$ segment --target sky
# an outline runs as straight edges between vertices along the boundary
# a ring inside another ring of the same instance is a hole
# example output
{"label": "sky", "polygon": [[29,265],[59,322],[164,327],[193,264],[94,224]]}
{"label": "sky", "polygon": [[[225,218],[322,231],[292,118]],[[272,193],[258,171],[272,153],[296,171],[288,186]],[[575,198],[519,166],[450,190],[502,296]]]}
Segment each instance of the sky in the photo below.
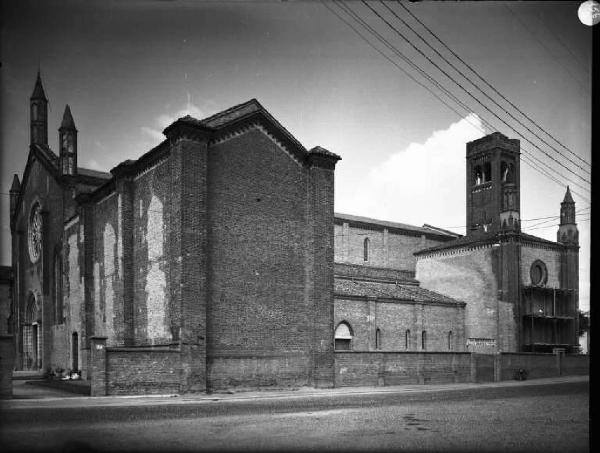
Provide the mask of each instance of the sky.
{"label": "sky", "polygon": [[[13,173],[22,176],[28,152],[29,132],[28,108],[38,66],[49,102],[49,145],[57,150],[59,126],[65,106],[69,103],[78,131],[78,165],[107,172],[124,159],[135,159],[162,141],[162,130],[175,119],[188,113],[200,119],[254,97],[307,148],[319,145],[342,156],[335,173],[335,210],[340,212],[417,225],[427,223],[465,234],[465,143],[497,130],[511,138],[521,138],[521,215],[524,232],[555,241],[558,220],[546,218],[558,215],[566,184],[571,186],[578,213],[580,236],[580,309],[589,309],[590,211],[589,167],[583,161],[591,161],[591,74],[592,30],[577,19],[578,2],[420,2],[402,3],[487,82],[542,128],[526,123],[546,144],[538,139],[469,84],[472,80],[505,109],[510,106],[455,60],[455,65],[470,76],[465,81],[409,31],[386,6],[407,22],[449,59],[452,55],[395,2],[271,1],[205,1],[152,0],[54,1],[38,2],[26,1],[2,1],[0,92],[0,220],[2,231],[0,264],[10,264],[10,241],[8,193]],[[349,17],[345,5],[464,104],[463,108],[454,103]],[[417,45],[433,61],[462,85],[463,91],[411,45]],[[466,93],[470,93],[512,127],[497,118]],[[376,11],[401,34],[386,25],[370,8]],[[559,183],[539,172],[550,172]],[[548,131],[564,148],[543,133]],[[512,109],[519,121],[527,121]],[[560,157],[552,147],[571,159]]]}

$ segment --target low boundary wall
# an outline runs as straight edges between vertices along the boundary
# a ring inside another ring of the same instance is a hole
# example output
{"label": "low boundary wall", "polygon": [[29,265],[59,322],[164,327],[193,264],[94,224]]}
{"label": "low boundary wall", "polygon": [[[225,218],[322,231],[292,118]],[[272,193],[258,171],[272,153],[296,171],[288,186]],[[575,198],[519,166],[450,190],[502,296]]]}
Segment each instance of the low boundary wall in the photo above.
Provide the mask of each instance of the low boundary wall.
{"label": "low boundary wall", "polygon": [[207,354],[207,386],[209,391],[233,389],[239,390],[265,388],[277,389],[284,388],[296,388],[309,385],[310,381],[310,355],[300,352],[287,353],[251,353],[235,354],[231,353]]}
{"label": "low boundary wall", "polygon": [[[589,374],[589,355],[567,354],[558,351],[554,354],[520,353],[483,354],[463,352],[386,351],[335,351],[335,387],[478,382],[489,382],[522,378],[531,379],[560,376]],[[177,346],[153,347],[106,347],[106,337],[92,337],[90,347],[90,365],[88,374],[92,396],[128,394],[153,394],[180,393],[182,388],[181,351]],[[299,387],[311,384],[308,378],[309,357],[292,354],[288,356],[254,355],[235,355],[208,356],[209,380],[213,383],[208,390],[224,388],[246,389],[265,386]]]}
{"label": "low boundary wall", "polygon": [[358,352],[335,352],[335,387],[358,386],[375,386],[413,384],[453,383],[466,382],[471,382],[471,354],[464,352],[386,352],[380,351]]}
{"label": "low boundary wall", "polygon": [[377,386],[411,384],[478,382],[490,382],[520,378],[531,379],[572,375],[589,375],[589,355],[554,353],[556,354],[518,353],[482,354],[462,352],[431,352],[337,351],[335,355],[335,387],[360,386]]}
{"label": "low boundary wall", "polygon": [[91,390],[91,396],[135,394],[165,394],[180,393],[181,385],[180,349],[176,347],[106,347],[106,339],[102,337],[92,337],[91,342],[91,364],[90,368]]}

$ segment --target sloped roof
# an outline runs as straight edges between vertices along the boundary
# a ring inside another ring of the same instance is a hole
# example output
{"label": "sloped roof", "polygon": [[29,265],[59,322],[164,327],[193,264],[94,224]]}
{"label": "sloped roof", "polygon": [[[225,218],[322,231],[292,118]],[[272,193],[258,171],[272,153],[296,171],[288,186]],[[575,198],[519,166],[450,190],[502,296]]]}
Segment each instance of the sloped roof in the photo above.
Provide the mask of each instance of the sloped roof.
{"label": "sloped roof", "polygon": [[425,289],[419,286],[390,283],[375,282],[340,278],[334,278],[334,293],[336,296],[365,297],[370,297],[401,300],[426,303],[430,302],[450,304],[463,304],[465,303],[436,292]]}
{"label": "sloped roof", "polygon": [[31,99],[42,99],[47,100],[43,87],[41,79],[41,75],[39,71],[38,70],[36,82],[31,97]]}
{"label": "sloped roof", "polygon": [[562,203],[574,203],[574,201],[571,194],[569,186],[567,186],[565,196]]}
{"label": "sloped roof", "polygon": [[76,129],[69,105],[67,104],[64,112],[63,117],[60,128],[63,129],[69,129],[73,130]]}
{"label": "sloped roof", "polygon": [[82,167],[78,167],[77,171],[79,175],[95,178],[107,180],[108,180],[113,176],[109,173],[85,168]]}
{"label": "sloped roof", "polygon": [[384,228],[395,229],[414,232],[419,234],[434,235],[446,238],[450,240],[459,236],[458,234],[450,232],[445,232],[441,229],[433,229],[436,227],[421,227],[402,223],[386,221],[372,218],[354,215],[339,213],[334,214],[335,219],[343,221],[373,225]]}
{"label": "sloped roof", "polygon": [[[478,231],[456,239],[446,243],[420,250],[414,253],[414,255],[419,255],[437,251],[448,250],[468,246],[484,245],[485,244],[495,243],[499,241],[498,233],[487,233]],[[532,235],[521,232],[514,234],[523,241],[535,242],[551,246],[560,247],[561,245],[555,242],[551,241]]]}

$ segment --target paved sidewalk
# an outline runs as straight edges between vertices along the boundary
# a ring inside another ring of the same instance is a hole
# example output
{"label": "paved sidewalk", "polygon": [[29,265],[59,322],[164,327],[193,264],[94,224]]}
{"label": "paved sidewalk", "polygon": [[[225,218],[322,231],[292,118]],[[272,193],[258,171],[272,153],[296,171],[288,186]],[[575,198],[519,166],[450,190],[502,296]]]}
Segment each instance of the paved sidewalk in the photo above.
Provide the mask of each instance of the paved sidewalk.
{"label": "paved sidewalk", "polygon": [[515,387],[548,385],[553,384],[589,382],[589,376],[565,376],[560,377],[519,381],[505,381],[489,383],[470,383],[427,385],[411,385],[376,387],[348,387],[328,389],[301,388],[296,390],[281,390],[248,391],[233,393],[225,393],[170,395],[114,396],[97,397],[81,396],[72,396],[68,398],[18,399],[2,401],[2,407],[6,409],[28,408],[111,407],[177,405],[224,403],[231,403],[254,400],[265,400],[314,398],[350,395],[421,393],[442,392],[446,391],[503,387]]}

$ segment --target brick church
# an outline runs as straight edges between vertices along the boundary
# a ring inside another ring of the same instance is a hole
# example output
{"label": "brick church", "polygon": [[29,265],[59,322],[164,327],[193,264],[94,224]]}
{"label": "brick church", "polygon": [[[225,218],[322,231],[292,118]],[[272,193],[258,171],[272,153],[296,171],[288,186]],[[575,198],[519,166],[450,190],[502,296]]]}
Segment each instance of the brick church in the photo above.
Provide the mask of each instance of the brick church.
{"label": "brick church", "polygon": [[426,224],[422,227],[334,213],[334,170],[340,157],[320,147],[307,150],[254,99],[199,121],[186,115],[164,129],[165,140],[136,160],[125,160],[107,173],[81,168],[77,162],[77,128],[68,105],[58,132],[58,153],[48,145],[48,103],[39,74],[30,101],[30,151],[21,180],[16,174],[10,191],[13,285],[13,303],[8,324],[16,339],[16,370],[79,369],[85,380],[97,365],[96,354],[104,348],[107,393],[213,390],[228,387],[301,386],[333,387],[336,351],[546,351],[556,347],[575,348],[577,343],[578,246],[574,203],[568,191],[561,206],[561,222],[556,243],[521,233],[519,217],[519,142],[495,133],[467,145],[467,233],[465,237]]}

